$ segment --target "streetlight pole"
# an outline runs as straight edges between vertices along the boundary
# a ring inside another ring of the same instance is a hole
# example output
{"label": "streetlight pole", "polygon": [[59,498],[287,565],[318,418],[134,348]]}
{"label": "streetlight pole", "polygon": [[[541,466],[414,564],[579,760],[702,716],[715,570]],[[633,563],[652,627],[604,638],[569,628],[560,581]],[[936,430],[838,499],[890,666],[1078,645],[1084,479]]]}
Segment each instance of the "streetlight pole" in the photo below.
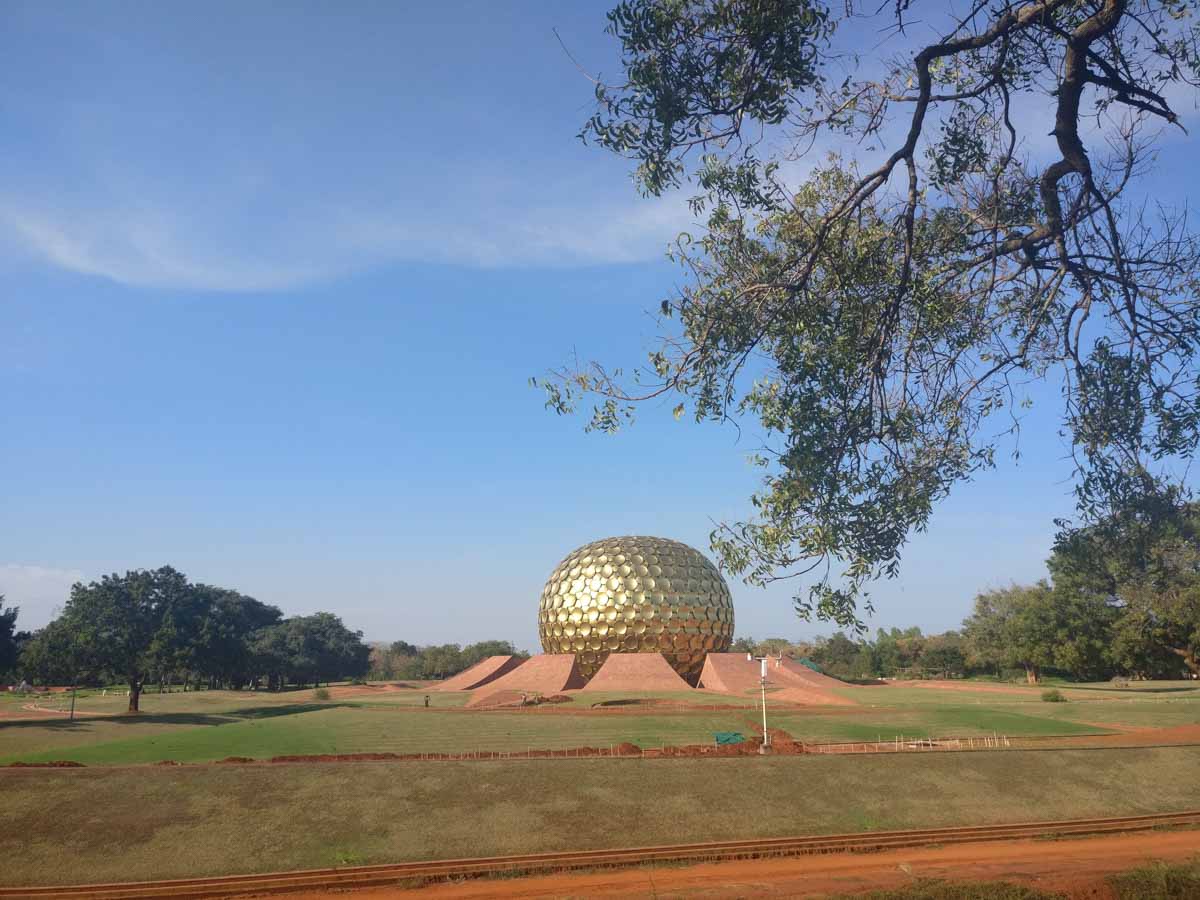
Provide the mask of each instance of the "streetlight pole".
{"label": "streetlight pole", "polygon": [[763,742],[758,753],[765,755],[770,752],[771,743],[767,723],[766,686],[767,682],[767,664],[769,660],[774,659],[778,662],[783,657],[781,652],[776,658],[769,655],[756,657],[751,653],[747,653],[748,662],[756,660],[760,662],[760,681],[762,716]]}

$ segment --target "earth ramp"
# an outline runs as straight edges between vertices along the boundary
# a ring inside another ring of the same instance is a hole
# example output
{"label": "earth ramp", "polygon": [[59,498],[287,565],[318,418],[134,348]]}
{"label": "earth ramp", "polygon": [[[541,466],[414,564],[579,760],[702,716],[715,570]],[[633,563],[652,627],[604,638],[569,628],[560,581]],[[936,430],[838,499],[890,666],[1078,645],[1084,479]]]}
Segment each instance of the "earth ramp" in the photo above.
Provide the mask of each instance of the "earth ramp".
{"label": "earth ramp", "polygon": [[526,693],[551,694],[582,688],[585,682],[579,671],[574,654],[539,654],[528,659],[511,671],[491,681],[476,691],[467,706],[479,705],[490,694],[497,691],[517,691]]}
{"label": "earth ramp", "polygon": [[440,691],[467,691],[481,687],[511,672],[524,662],[523,658],[510,655],[495,655],[487,658],[430,689]]}
{"label": "earth ramp", "polygon": [[659,652],[639,653],[611,653],[600,668],[582,690],[586,691],[636,692],[688,691],[692,689]]}

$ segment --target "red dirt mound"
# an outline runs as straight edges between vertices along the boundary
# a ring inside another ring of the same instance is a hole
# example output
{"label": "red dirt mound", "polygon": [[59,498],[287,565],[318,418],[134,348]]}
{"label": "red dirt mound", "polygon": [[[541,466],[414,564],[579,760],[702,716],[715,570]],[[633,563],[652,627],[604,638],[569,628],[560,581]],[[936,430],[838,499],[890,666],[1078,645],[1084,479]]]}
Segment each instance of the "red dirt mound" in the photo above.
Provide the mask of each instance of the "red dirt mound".
{"label": "red dirt mound", "polygon": [[[856,705],[851,701],[830,692],[832,687],[845,687],[844,683],[815,672],[807,667],[788,659],[768,662],[768,688],[777,688],[770,696],[774,699],[806,705]],[[744,654],[732,653],[708,653],[698,684],[704,689],[730,694],[743,695],[757,690],[760,686],[761,664],[756,660],[748,660]]]}
{"label": "red dirt mound", "polygon": [[460,673],[431,688],[437,691],[464,691],[476,689],[496,680],[520,666],[526,660],[510,655],[497,655],[489,657]]}
{"label": "red dirt mound", "polygon": [[500,691],[513,691],[523,693],[558,694],[568,690],[582,688],[585,682],[577,667],[574,654],[541,654],[532,657],[511,671],[490,682],[475,692],[468,706],[476,706],[485,702],[488,696]]}
{"label": "red dirt mound", "polygon": [[691,687],[683,680],[660,653],[656,652],[640,653],[611,653],[601,667],[582,690],[591,691],[633,692],[640,691],[690,691]]}

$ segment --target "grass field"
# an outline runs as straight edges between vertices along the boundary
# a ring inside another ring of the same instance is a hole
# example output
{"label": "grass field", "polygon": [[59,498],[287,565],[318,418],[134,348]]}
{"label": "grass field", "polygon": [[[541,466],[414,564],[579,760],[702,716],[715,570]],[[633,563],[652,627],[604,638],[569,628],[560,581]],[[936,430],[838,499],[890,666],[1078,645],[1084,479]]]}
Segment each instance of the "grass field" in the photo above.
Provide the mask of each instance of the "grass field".
{"label": "grass field", "polygon": [[1200,747],[939,754],[874,757],[796,757],[696,760],[566,760],[202,766],[0,771],[0,854],[7,884],[160,878],[438,858],[770,836],[1144,813],[1200,807]]}
{"label": "grass field", "polygon": [[[672,694],[577,694],[572,704],[533,710],[465,710],[466,694],[431,692],[432,709],[423,709],[424,689],[357,693],[336,688],[330,701],[317,700],[312,690],[282,694],[223,691],[145,695],[142,715],[117,715],[126,703],[124,696],[83,694],[77,702],[83,718],[0,718],[0,763],[69,759],[90,765],[134,764],[168,760],[200,763],[235,756],[262,758],[278,755],[381,752],[512,752],[632,743],[648,748],[671,744],[706,744],[721,730],[752,734],[760,715],[745,699],[700,692]],[[1156,691],[1072,690],[1068,703],[1043,703],[1038,693],[979,693],[893,686],[841,689],[857,706],[801,709],[772,703],[770,724],[806,741],[869,741],[899,737],[972,737],[996,733],[1013,737],[1095,734],[1125,728],[1151,728],[1200,723],[1200,690],[1185,685],[1185,690]],[[657,700],[666,704],[593,709],[593,705],[610,700]],[[0,694],[0,712],[19,709],[22,701]],[[70,702],[62,696],[38,701],[52,707]]]}

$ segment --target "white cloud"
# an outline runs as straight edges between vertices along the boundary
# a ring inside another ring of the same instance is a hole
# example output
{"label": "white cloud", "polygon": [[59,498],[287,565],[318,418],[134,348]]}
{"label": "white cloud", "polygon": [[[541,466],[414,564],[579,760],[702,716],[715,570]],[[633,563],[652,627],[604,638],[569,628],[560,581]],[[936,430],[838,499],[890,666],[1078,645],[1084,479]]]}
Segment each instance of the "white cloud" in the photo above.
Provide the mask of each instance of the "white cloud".
{"label": "white cloud", "polygon": [[79,570],[10,563],[0,565],[0,595],[4,595],[6,607],[20,607],[17,625],[18,630],[32,630],[43,626],[56,616],[68,599],[71,585],[85,577]]}
{"label": "white cloud", "polygon": [[287,290],[368,268],[399,262],[426,262],[484,267],[575,266],[631,263],[662,259],[667,245],[691,220],[682,196],[617,205],[582,202],[577,208],[489,208],[470,216],[453,207],[429,210],[386,209],[346,210],[324,214],[308,213],[302,222],[287,209],[276,210],[279,220],[289,224],[277,233],[269,233],[236,215],[187,218],[157,209],[87,211],[44,209],[31,202],[0,201],[0,239],[7,235],[17,249],[41,261],[77,273],[99,276],[128,286],[209,291],[250,292]]}
{"label": "white cloud", "polygon": [[138,213],[61,214],[10,205],[0,208],[0,222],[24,249],[48,263],[74,272],[104,277],[122,284],[141,287],[169,287],[216,291],[271,291],[296,287],[330,273],[310,264],[244,258],[231,249],[224,253],[204,253],[180,239],[180,226],[166,215]]}

